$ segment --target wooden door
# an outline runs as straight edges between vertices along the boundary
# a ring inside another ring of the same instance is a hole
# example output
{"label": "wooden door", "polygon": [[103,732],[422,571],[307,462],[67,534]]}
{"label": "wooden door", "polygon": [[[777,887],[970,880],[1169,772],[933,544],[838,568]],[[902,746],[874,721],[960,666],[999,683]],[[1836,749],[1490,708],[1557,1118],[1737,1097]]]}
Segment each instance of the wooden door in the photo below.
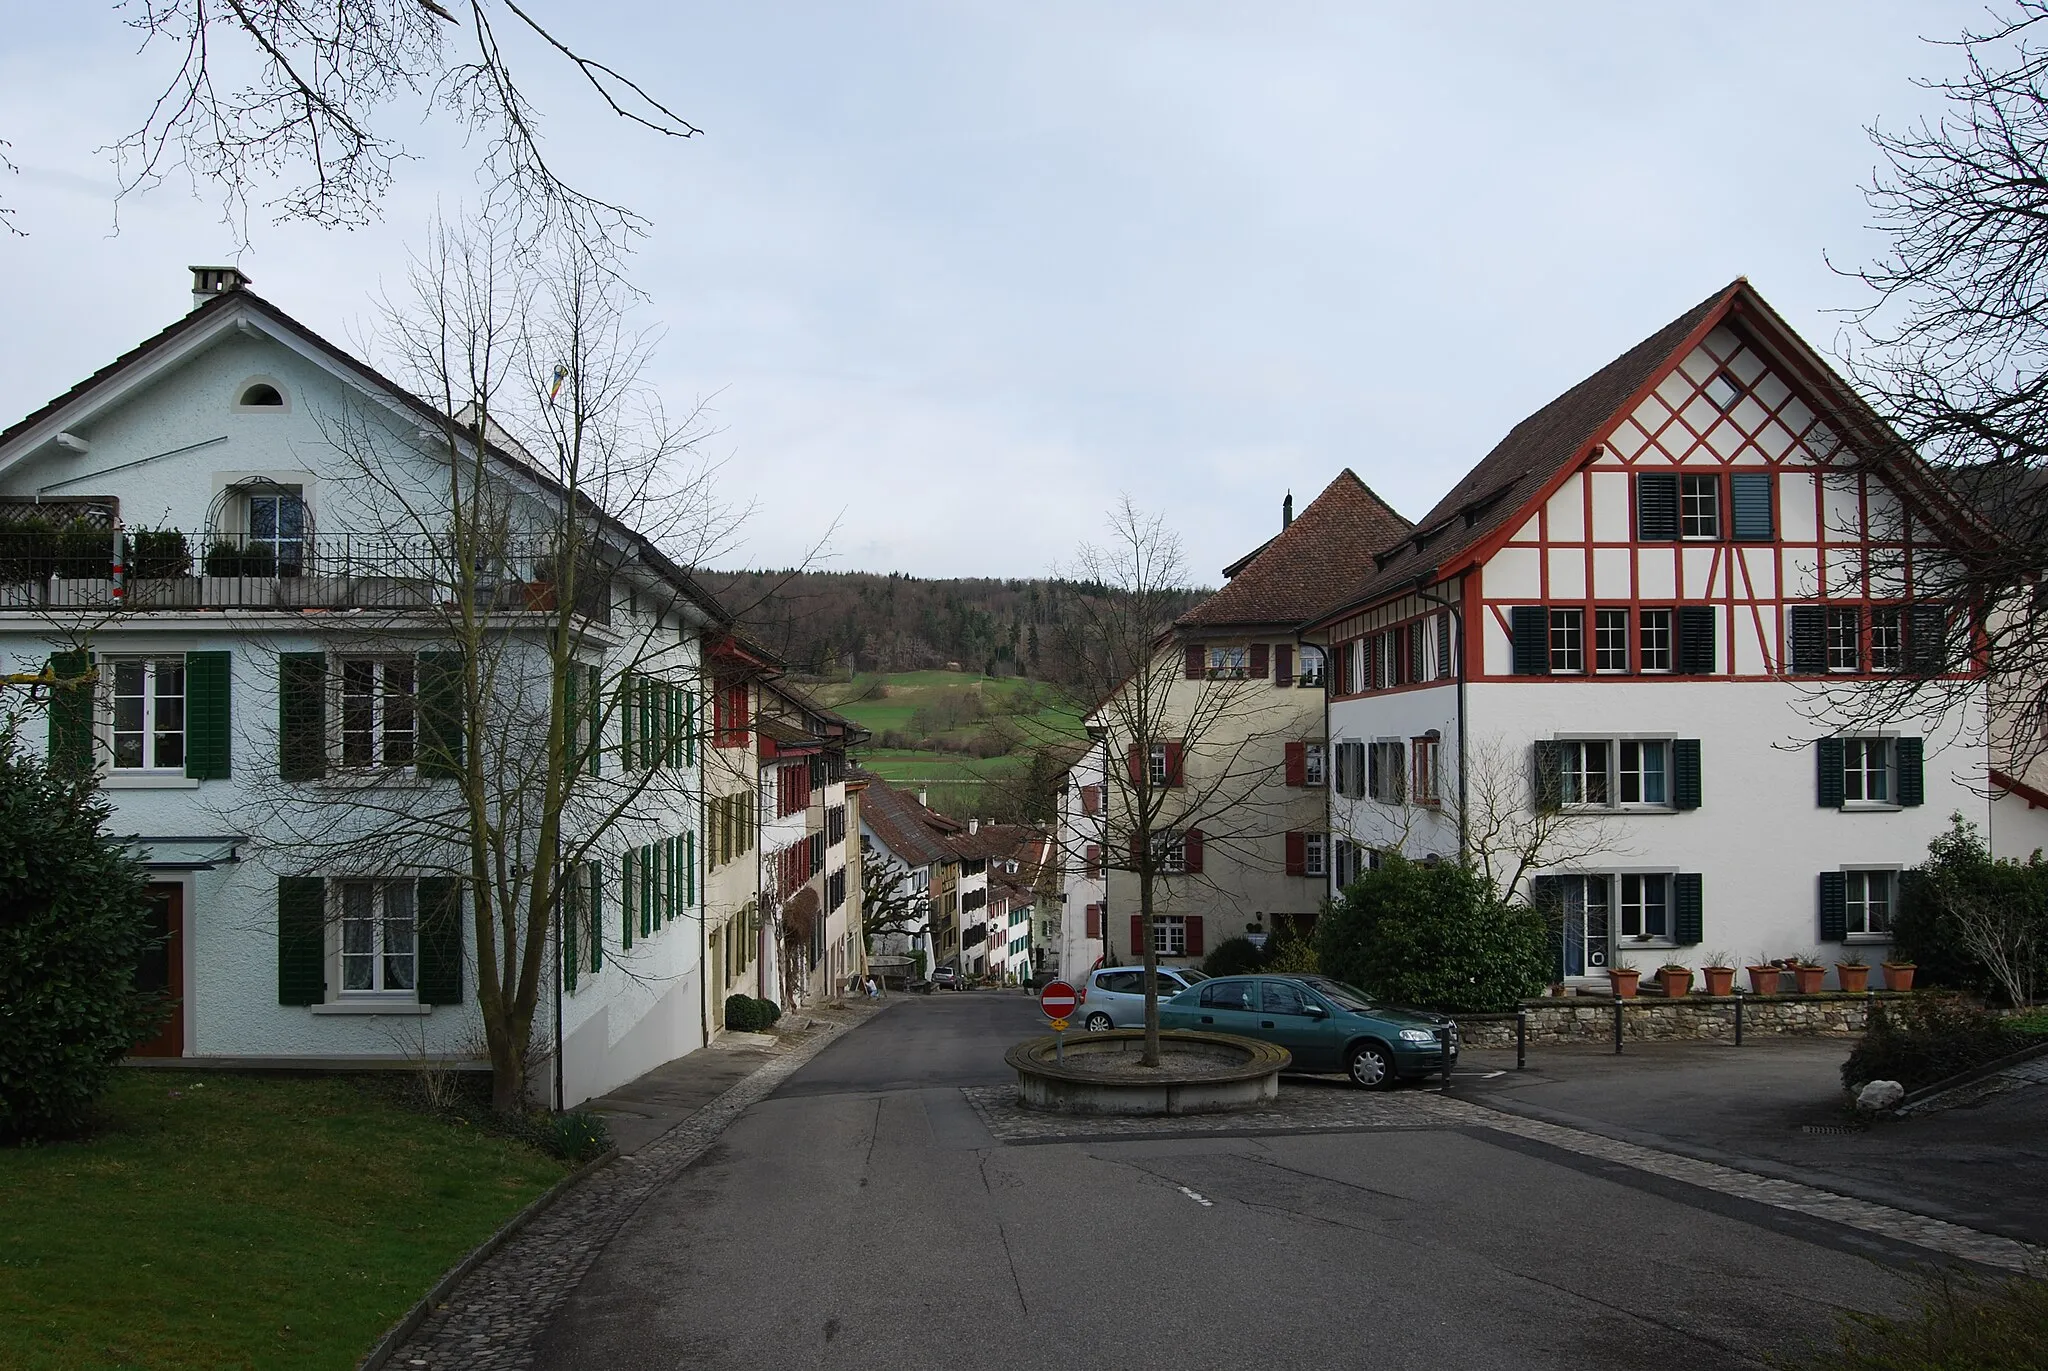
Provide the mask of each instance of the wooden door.
{"label": "wooden door", "polygon": [[184,1047],[184,1018],[182,998],[184,986],[183,886],[179,884],[152,884],[146,886],[152,936],[160,940],[142,959],[137,972],[137,984],[141,989],[167,994],[171,999],[170,1013],[154,1036],[137,1043],[131,1052],[139,1056],[183,1056]]}

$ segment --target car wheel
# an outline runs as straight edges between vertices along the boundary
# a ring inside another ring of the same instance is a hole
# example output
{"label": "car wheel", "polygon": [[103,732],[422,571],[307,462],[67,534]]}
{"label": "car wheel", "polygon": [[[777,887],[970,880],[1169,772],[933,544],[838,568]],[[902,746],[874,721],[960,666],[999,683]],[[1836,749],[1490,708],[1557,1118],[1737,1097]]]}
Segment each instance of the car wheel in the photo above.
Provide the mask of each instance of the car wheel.
{"label": "car wheel", "polygon": [[1390,1089],[1398,1082],[1390,1050],[1376,1041],[1369,1041],[1354,1047],[1347,1061],[1347,1073],[1353,1084],[1365,1089]]}
{"label": "car wheel", "polygon": [[1088,1015],[1084,1021],[1084,1026],[1087,1031],[1096,1033],[1110,1031],[1114,1026],[1109,1016],[1105,1013],[1096,1012]]}

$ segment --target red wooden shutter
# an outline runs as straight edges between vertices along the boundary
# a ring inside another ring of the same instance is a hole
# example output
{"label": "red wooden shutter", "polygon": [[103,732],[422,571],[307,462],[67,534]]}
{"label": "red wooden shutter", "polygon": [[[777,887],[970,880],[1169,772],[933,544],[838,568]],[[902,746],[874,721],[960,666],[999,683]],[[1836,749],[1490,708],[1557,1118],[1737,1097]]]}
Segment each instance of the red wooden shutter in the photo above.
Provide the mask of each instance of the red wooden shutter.
{"label": "red wooden shutter", "polygon": [[1286,875],[1299,877],[1306,875],[1306,834],[1302,832],[1287,832],[1285,836],[1285,853]]}
{"label": "red wooden shutter", "polygon": [[1144,853],[1144,839],[1139,835],[1133,834],[1131,838],[1131,868],[1136,869],[1141,866]]}
{"label": "red wooden shutter", "polygon": [[1145,780],[1143,750],[1139,744],[1132,743],[1127,750],[1127,762],[1130,781],[1134,788],[1142,788]]}
{"label": "red wooden shutter", "polygon": [[1165,746],[1166,750],[1166,784],[1170,787],[1177,787],[1183,785],[1183,745],[1178,742],[1167,742]]}
{"label": "red wooden shutter", "polygon": [[1082,810],[1085,815],[1094,815],[1100,811],[1101,803],[1101,789],[1097,786],[1086,786],[1081,789]]}
{"label": "red wooden shutter", "polygon": [[1202,853],[1203,833],[1199,830],[1191,829],[1184,835],[1184,870],[1191,874],[1200,874],[1202,870]]}
{"label": "red wooden shutter", "polygon": [[1293,649],[1291,645],[1278,645],[1275,650],[1275,660],[1274,673],[1276,685],[1289,686],[1293,685]]}
{"label": "red wooden shutter", "polygon": [[1130,946],[1131,952],[1130,959],[1134,962],[1142,961],[1144,950],[1144,931],[1142,914],[1132,914],[1130,922],[1131,941]]}
{"label": "red wooden shutter", "polygon": [[1199,956],[1204,954],[1203,931],[1203,917],[1190,915],[1185,918],[1185,951],[1188,956]]}
{"label": "red wooden shutter", "polygon": [[1291,741],[1285,744],[1285,784],[1290,787],[1301,787],[1306,785],[1306,743],[1301,741]]}
{"label": "red wooden shutter", "polygon": [[1085,847],[1084,864],[1085,879],[1099,879],[1101,874],[1101,847],[1096,844],[1087,844]]}
{"label": "red wooden shutter", "polygon": [[1189,643],[1185,649],[1184,671],[1186,679],[1197,680],[1205,677],[1206,653],[1204,646],[1198,643]]}
{"label": "red wooden shutter", "polygon": [[1102,905],[1097,903],[1087,905],[1085,911],[1085,936],[1090,939],[1100,938],[1102,931]]}
{"label": "red wooden shutter", "polygon": [[1249,673],[1252,679],[1265,679],[1269,669],[1269,649],[1267,644],[1257,643],[1250,647],[1250,666]]}

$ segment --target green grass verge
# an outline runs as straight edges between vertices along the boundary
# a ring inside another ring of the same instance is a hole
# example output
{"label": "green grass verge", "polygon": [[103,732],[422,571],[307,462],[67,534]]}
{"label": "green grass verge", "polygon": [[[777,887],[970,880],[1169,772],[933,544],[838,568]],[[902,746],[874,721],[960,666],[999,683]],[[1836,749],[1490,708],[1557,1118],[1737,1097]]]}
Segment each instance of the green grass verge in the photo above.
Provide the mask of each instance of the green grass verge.
{"label": "green grass verge", "polygon": [[103,1127],[89,1140],[0,1151],[0,1367],[20,1371],[180,1371],[184,1368],[350,1368],[445,1269],[563,1175],[567,1167],[525,1145],[403,1108],[389,1088],[341,1078],[296,1079],[131,1069],[118,1072],[103,1102]]}
{"label": "green grass verge", "polygon": [[2008,1017],[2005,1021],[2007,1027],[2031,1038],[2048,1038],[2048,1008],[2037,1008]]}

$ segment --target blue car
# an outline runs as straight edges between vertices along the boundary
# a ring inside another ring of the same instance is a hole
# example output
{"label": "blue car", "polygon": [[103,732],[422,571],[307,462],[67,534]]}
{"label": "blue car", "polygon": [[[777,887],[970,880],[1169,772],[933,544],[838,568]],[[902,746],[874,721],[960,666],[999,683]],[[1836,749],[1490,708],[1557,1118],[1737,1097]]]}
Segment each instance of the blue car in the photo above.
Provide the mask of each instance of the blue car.
{"label": "blue car", "polygon": [[1456,1023],[1445,1015],[1377,1005],[1360,990],[1322,975],[1225,977],[1205,981],[1160,1006],[1161,1027],[1225,1033],[1272,1042],[1291,1052],[1297,1070],[1310,1073],[1344,1073],[1360,1088],[1392,1088],[1400,1079],[1443,1072],[1454,1066],[1460,1049]]}

